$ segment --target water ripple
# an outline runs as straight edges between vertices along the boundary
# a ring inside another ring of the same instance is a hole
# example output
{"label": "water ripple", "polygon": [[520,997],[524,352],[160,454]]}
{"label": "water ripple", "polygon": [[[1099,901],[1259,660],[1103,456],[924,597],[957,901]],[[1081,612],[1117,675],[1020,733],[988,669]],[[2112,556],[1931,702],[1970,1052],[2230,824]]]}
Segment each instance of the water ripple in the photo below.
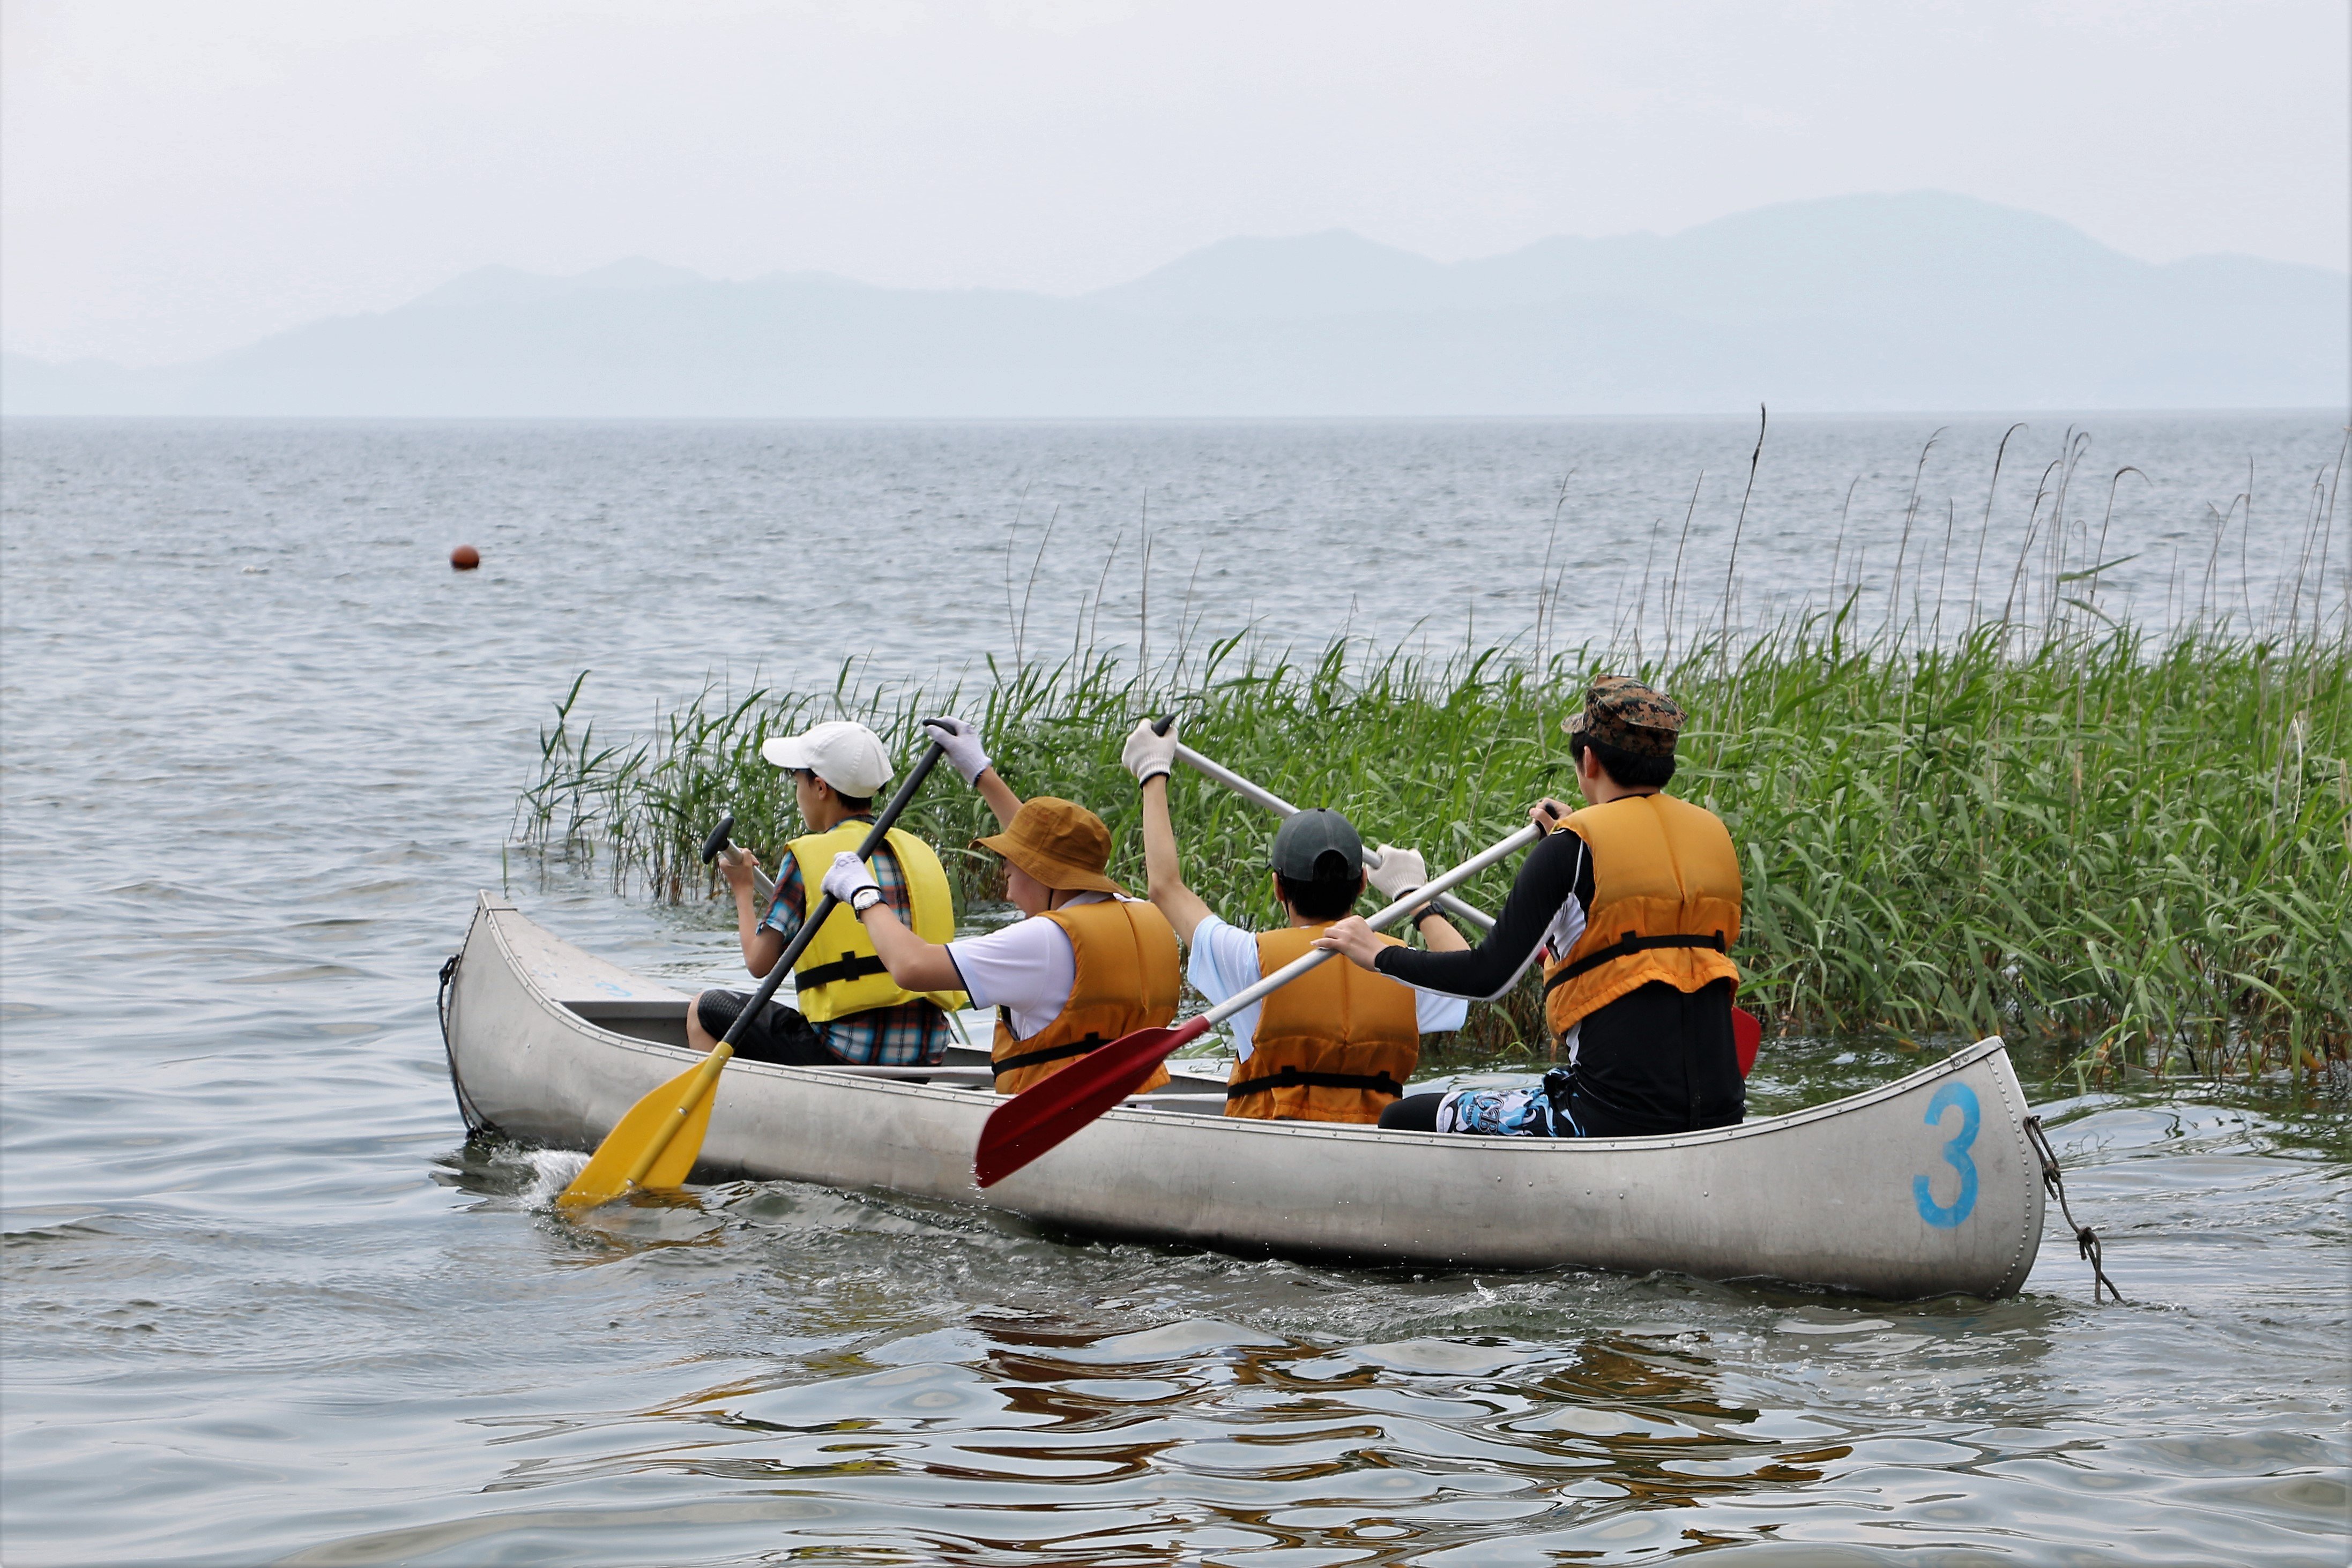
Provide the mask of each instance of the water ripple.
{"label": "water ripple", "polygon": [[[1003,644],[1002,550],[1022,492],[1082,545],[1040,568],[1038,624],[1102,583],[1103,551],[1148,488],[1161,560],[1198,557],[1210,631],[1427,625],[1440,641],[1525,621],[1535,587],[1491,568],[1544,533],[1566,467],[1592,483],[1562,588],[1565,621],[1604,624],[1657,508],[1679,514],[1695,474],[1745,473],[1747,426],[1662,421],[1625,425],[972,427],[19,424],[0,449],[0,1256],[9,1319],[0,1369],[0,1559],[23,1563],[1629,1563],[1727,1548],[1759,1564],[2341,1561],[2347,1531],[2347,1115],[2277,1087],[2141,1083],[2042,1107],[2129,1305],[2093,1307],[2085,1272],[2055,1228],[2020,1298],[1895,1303],[1657,1275],[1417,1275],[1073,1241],[1002,1216],[790,1183],[728,1183],[565,1218],[552,1204],[582,1157],[462,1136],[433,1015],[434,977],[485,883],[593,951],[684,984],[735,970],[732,934],[710,913],[625,903],[594,873],[505,875],[512,798],[553,700],[583,667],[607,726],[629,728],[716,670],[831,681],[840,591],[806,562],[921,532],[903,559],[904,624],[855,612],[877,656],[866,677],[922,677]],[[1749,519],[1759,603],[1821,577],[1817,529],[1860,473],[1851,549],[1889,547],[1930,421],[1796,424]],[[2169,550],[2206,551],[2202,501],[2333,458],[2329,420],[2102,421],[2102,439],[2155,476],[2116,517],[2159,600]],[[1759,1110],[1811,1103],[1903,1071],[1916,1060],[1865,1043],[1782,1042],[1751,1087]],[[2001,426],[1962,422],[1937,450],[1930,483],[1977,484]],[[1692,548],[1728,524],[1734,494],[1706,491]],[[486,550],[480,573],[451,574],[441,553],[462,533]],[[1353,608],[1318,566],[1345,554],[1363,574]],[[1133,585],[1114,580],[1102,631],[1124,636]],[[2253,558],[2296,548],[2285,527],[2250,537]]]}

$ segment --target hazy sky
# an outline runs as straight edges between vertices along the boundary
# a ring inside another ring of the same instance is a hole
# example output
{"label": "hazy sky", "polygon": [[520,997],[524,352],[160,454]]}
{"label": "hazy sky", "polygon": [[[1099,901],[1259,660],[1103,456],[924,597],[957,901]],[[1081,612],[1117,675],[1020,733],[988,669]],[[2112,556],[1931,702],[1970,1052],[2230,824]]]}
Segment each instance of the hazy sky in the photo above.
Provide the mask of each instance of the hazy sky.
{"label": "hazy sky", "polygon": [[642,254],[725,277],[819,268],[885,284],[1078,290],[1125,279],[1217,238],[1346,227],[1441,259],[1495,254],[1549,235],[1670,231],[1772,201],[1937,187],[2053,214],[2147,260],[2223,249],[2340,267],[2347,264],[2347,25],[2345,0],[2045,0],[1584,3],[1152,0],[0,0],[0,329],[11,350],[154,364],[214,351],[322,314],[383,308],[486,262],[566,273]]}

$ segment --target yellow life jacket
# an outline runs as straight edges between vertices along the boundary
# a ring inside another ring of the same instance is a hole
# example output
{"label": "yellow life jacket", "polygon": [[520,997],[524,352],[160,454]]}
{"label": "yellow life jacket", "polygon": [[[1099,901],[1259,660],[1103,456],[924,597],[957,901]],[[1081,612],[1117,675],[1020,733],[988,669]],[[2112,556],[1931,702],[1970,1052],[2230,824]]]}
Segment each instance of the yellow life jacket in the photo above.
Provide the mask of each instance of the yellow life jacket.
{"label": "yellow life jacket", "polygon": [[1546,1020],[1556,1040],[1590,1013],[1648,983],[1664,981],[1688,994],[1721,978],[1739,981],[1739,968],[1727,955],[1740,932],[1742,883],[1735,847],[1723,822],[1706,809],[1661,794],[1626,797],[1575,811],[1562,824],[1580,835],[1591,858],[1595,885],[1584,933],[1568,952],[1546,963]]}
{"label": "yellow life jacket", "polygon": [[[1069,938],[1076,961],[1071,996],[1055,1019],[1025,1040],[1013,1036],[1008,1009],[1000,1009],[992,1052],[997,1092],[1014,1093],[1060,1071],[1075,1060],[1136,1030],[1166,1026],[1174,1019],[1179,1000],[1181,971],[1176,936],[1167,918],[1150,903],[1111,900],[1070,905],[1033,917],[1053,922]],[[1170,1075],[1160,1067],[1135,1092],[1143,1092],[1168,1083]]]}
{"label": "yellow life jacket", "polygon": [[[950,1012],[969,1005],[963,991],[917,993],[899,988],[878,956],[863,924],[845,904],[836,904],[793,966],[797,1009],[814,1024],[915,1000],[919,995]],[[910,900],[913,932],[926,941],[943,945],[954,939],[955,925],[952,900],[946,874],[934,852],[921,841],[894,827],[886,841],[897,862]],[[821,885],[837,853],[859,849],[873,824],[852,819],[826,831],[791,840],[787,851],[798,863],[806,911],[812,913],[822,897]]]}
{"label": "yellow life jacket", "polygon": [[[1417,1063],[1420,1038],[1414,991],[1406,985],[1336,956],[1265,997],[1253,1035],[1253,1054],[1233,1069],[1224,1113],[1230,1116],[1371,1124],[1402,1092]],[[1261,975],[1269,976],[1305,955],[1328,927],[1325,923],[1261,933],[1256,936]]]}

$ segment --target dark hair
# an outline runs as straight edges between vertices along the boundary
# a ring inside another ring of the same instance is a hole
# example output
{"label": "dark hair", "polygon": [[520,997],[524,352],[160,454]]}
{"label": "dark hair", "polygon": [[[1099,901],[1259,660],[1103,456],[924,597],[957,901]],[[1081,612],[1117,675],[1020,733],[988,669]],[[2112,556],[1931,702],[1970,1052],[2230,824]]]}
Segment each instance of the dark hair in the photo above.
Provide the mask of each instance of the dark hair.
{"label": "dark hair", "polygon": [[1674,756],[1657,757],[1632,753],[1579,734],[1570,736],[1570,753],[1579,758],[1590,748],[1610,779],[1620,787],[1631,789],[1662,788],[1672,779],[1677,764]]}
{"label": "dark hair", "polygon": [[853,813],[861,813],[870,810],[872,796],[856,797],[848,795],[820,778],[813,769],[803,768],[793,770],[796,775],[815,782],[825,782],[828,789],[832,790],[844,807]]}
{"label": "dark hair", "polygon": [[1326,851],[1317,861],[1312,880],[1298,880],[1276,873],[1282,898],[1299,915],[1311,921],[1334,921],[1350,913],[1364,885],[1360,873],[1347,870],[1346,857],[1337,851]]}

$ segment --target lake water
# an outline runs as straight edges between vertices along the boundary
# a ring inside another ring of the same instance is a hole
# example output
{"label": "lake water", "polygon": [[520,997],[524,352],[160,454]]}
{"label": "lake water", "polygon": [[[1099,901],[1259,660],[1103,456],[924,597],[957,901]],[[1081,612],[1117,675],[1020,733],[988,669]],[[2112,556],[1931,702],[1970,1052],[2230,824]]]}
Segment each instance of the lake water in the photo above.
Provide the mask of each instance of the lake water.
{"label": "lake water", "polygon": [[[573,1226],[548,1210],[563,1158],[465,1140],[433,1019],[434,976],[486,884],[592,951],[679,981],[730,973],[732,936],[712,910],[652,908],[506,849],[538,727],[577,671],[615,734],[712,676],[809,682],[863,654],[860,680],[929,678],[1023,643],[1181,642],[1246,630],[1309,646],[1339,633],[1448,646],[1524,632],[1550,549],[1549,647],[1630,630],[1647,561],[1643,635],[1663,637],[1670,552],[1683,552],[1681,621],[1759,620],[1861,588],[1865,614],[1917,604],[1999,606],[2021,551],[2117,558],[2099,602],[2144,620],[2340,612],[2352,535],[2307,510],[2343,440],[2328,416],[2093,418],[2060,528],[2028,538],[2032,502],[2068,423],[2042,419],[2014,437],[1986,516],[1999,420],[1799,421],[1774,426],[1740,524],[1754,428],[1718,422],[1017,426],[10,423],[0,434],[0,936],[5,936],[0,1146],[6,1242],[0,1556],[10,1563],[1630,1563],[1709,1550],[1796,1563],[2340,1563],[2346,1560],[2352,1177],[2343,1099],[2178,1082],[2068,1100],[2021,1060],[2128,1306],[2098,1305],[2057,1221],[2019,1299],[1894,1304],[1664,1276],[1412,1276],[1057,1240],[973,1214],[789,1184],[725,1186]],[[1918,1059],[1822,1041],[1783,1050],[1759,1072],[1756,1109],[1902,1073]],[[461,539],[483,549],[479,573],[445,566]]]}

